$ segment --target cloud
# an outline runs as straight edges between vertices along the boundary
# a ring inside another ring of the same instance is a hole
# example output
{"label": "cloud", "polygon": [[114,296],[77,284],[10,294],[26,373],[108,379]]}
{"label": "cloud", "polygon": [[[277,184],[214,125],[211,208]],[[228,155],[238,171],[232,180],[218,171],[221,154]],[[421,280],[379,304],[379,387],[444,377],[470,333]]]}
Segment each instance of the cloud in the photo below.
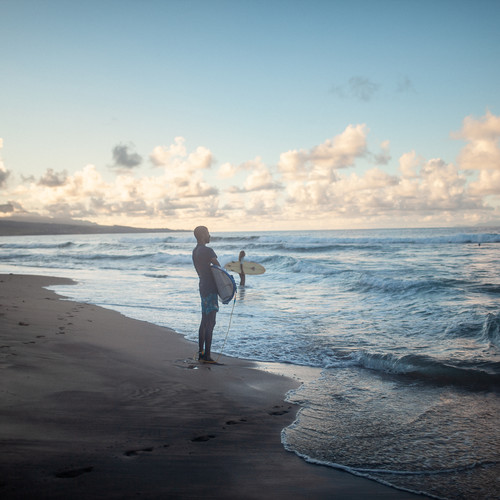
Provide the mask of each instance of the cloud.
{"label": "cloud", "polygon": [[372,81],[368,77],[362,76],[353,76],[348,80],[347,84],[337,85],[333,85],[331,88],[331,92],[343,99],[348,98],[352,98],[360,101],[367,102],[373,99],[379,90],[380,89],[380,85]]}
{"label": "cloud", "polygon": [[484,117],[479,119],[469,116],[464,119],[461,131],[451,134],[454,139],[464,139],[467,143],[460,153],[458,160],[461,168],[468,170],[500,170],[500,116],[494,116],[491,112],[487,111]]}
{"label": "cloud", "polygon": [[390,141],[387,140],[382,142],[380,146],[381,150],[380,153],[376,154],[373,155],[374,160],[377,165],[387,165],[391,161],[390,148]]}
{"label": "cloud", "polygon": [[189,154],[187,161],[187,163],[195,169],[207,169],[211,167],[213,162],[213,156],[211,152],[206,148],[201,146],[197,147],[195,151]]}
{"label": "cloud", "polygon": [[66,170],[62,171],[63,172],[56,173],[53,169],[49,168],[46,172],[40,179],[38,182],[39,185],[52,187],[61,186],[65,184],[68,175]]}
{"label": "cloud", "polygon": [[417,169],[421,164],[421,159],[417,157],[416,151],[412,151],[402,155],[399,159],[399,169],[401,173],[403,179],[412,179],[418,177]]}
{"label": "cloud", "polygon": [[0,188],[5,186],[10,175],[10,171],[9,171],[5,168],[0,159]]}
{"label": "cloud", "polygon": [[207,148],[203,146],[199,146],[192,152],[188,154],[185,144],[185,139],[179,136],[174,139],[174,143],[169,146],[156,146],[153,150],[149,157],[152,163],[156,166],[165,168],[170,171],[174,171],[193,172],[199,170],[209,169],[212,167],[214,160],[212,152]]}
{"label": "cloud", "polygon": [[412,82],[409,78],[408,76],[404,76],[397,84],[396,88],[396,92],[399,93],[416,93],[416,91]]}
{"label": "cloud", "polygon": [[228,163],[222,165],[218,172],[218,177],[223,179],[232,178],[238,173],[244,173],[251,172],[246,177],[241,187],[237,186],[230,187],[226,192],[235,193],[239,193],[252,192],[266,190],[279,190],[283,188],[280,183],[276,181],[270,168],[264,164],[261,157],[256,157],[255,159],[243,163],[237,166],[234,166]]}
{"label": "cloud", "polygon": [[153,151],[150,155],[150,159],[154,165],[159,166],[165,166],[169,164],[174,158],[179,157],[183,157],[187,155],[185,144],[185,139],[179,136],[174,139],[174,144],[168,146],[156,146]]}
{"label": "cloud", "polygon": [[270,171],[265,165],[257,168],[249,175],[245,181],[244,186],[244,190],[247,192],[259,191],[264,190],[272,190],[281,189],[280,184],[275,181]]}
{"label": "cloud", "polygon": [[228,162],[226,162],[219,167],[217,174],[218,178],[223,179],[227,179],[231,178],[235,176],[239,168],[235,166]]}
{"label": "cloud", "polygon": [[[48,169],[40,179],[26,178],[18,185],[0,191],[0,214],[6,215],[20,211],[54,217],[86,218],[98,223],[186,228],[194,226],[202,219],[223,229],[235,228],[244,229],[254,220],[253,227],[283,229],[402,225],[437,225],[485,221],[500,213],[500,169],[496,159],[500,134],[500,118],[488,113],[483,118],[466,118],[458,138],[466,140],[457,163],[438,158],[426,159],[412,149],[392,160],[389,140],[382,142],[375,153],[368,148],[366,124],[352,124],[333,137],[307,148],[289,150],[280,154],[276,164],[268,164],[260,157],[235,165],[225,161],[215,172],[213,153],[202,145],[189,150],[183,137],[176,137],[170,146],[156,146],[149,157],[156,167],[147,176],[136,169],[117,169],[113,178],[104,177],[96,166],[90,165],[70,174]],[[478,148],[482,153],[481,162],[477,164]],[[373,166],[365,170],[368,162]]]}
{"label": "cloud", "polygon": [[10,193],[20,200],[29,212],[37,212],[44,216],[55,217],[83,218],[105,223],[119,224],[117,223],[134,224],[131,220],[162,219],[167,213],[174,217],[183,217],[187,214],[196,214],[198,210],[202,213],[217,217],[219,189],[204,179],[203,172],[212,167],[213,155],[207,148],[200,146],[189,152],[180,138],[169,148],[156,147],[151,155],[157,154],[156,158],[162,160],[163,168],[154,175],[150,176],[138,175],[134,169],[117,169],[117,175],[110,181],[104,179],[95,165],[88,165],[70,175],[65,171],[59,173],[49,168],[38,181],[31,177],[26,179]]}
{"label": "cloud", "polygon": [[352,77],[349,81],[349,87],[351,95],[362,101],[370,101],[379,89],[380,85],[376,84],[365,77],[355,76],[357,77]]}
{"label": "cloud", "polygon": [[188,183],[184,186],[179,186],[177,190],[177,195],[181,198],[196,198],[212,196],[218,194],[218,189],[212,186],[205,182],[199,181]]}
{"label": "cloud", "polygon": [[5,204],[0,204],[0,213],[10,213],[14,212],[14,207],[12,203],[7,203]]}
{"label": "cloud", "polygon": [[[421,217],[425,214],[441,214],[445,212],[459,212],[465,210],[484,210],[485,208],[481,200],[469,195],[466,188],[466,179],[453,164],[448,164],[438,158],[421,163],[414,176],[404,176],[391,175],[378,168],[373,168],[360,175],[355,172],[348,175],[340,174],[334,183],[323,180],[309,180],[305,182],[290,182],[287,189],[288,196],[285,209],[298,216],[301,210],[306,212],[309,218],[334,220],[340,217],[344,220],[359,217],[382,219],[389,216],[416,216]],[[405,158],[400,162],[405,165]]]}
{"label": "cloud", "polygon": [[141,156],[137,153],[130,151],[134,146],[130,145],[119,144],[114,147],[112,151],[113,161],[114,162],[112,166],[116,168],[124,168],[129,169],[134,168],[140,165],[143,160]]}
{"label": "cloud", "polygon": [[278,167],[285,179],[290,180],[310,178],[321,178],[331,180],[335,179],[334,170],[348,167],[353,165],[356,158],[365,156],[367,152],[366,136],[367,132],[366,125],[349,125],[343,132],[332,139],[328,139],[323,143],[308,150],[291,150],[280,155]]}
{"label": "cloud", "polygon": [[479,174],[479,178],[475,181],[471,182],[470,187],[470,192],[474,195],[480,197],[487,196],[491,196],[491,195],[500,197],[500,169],[498,170],[482,170]]}
{"label": "cloud", "polygon": [[[10,176],[10,171],[7,170],[4,165],[2,157],[0,157],[0,188],[4,187],[6,185],[8,177]],[[4,148],[3,147],[3,138],[0,138],[0,149]]]}

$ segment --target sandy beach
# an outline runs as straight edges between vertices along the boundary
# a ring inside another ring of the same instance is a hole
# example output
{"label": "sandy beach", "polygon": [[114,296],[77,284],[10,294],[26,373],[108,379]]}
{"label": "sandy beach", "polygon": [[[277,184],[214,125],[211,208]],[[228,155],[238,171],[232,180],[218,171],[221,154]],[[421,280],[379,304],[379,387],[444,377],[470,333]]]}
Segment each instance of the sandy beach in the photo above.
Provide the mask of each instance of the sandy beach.
{"label": "sandy beach", "polygon": [[309,464],[283,448],[280,439],[280,430],[292,423],[298,409],[284,401],[286,392],[299,384],[296,380],[258,370],[253,363],[222,356],[223,366],[202,365],[192,359],[197,347],[171,330],[128,318],[118,313],[91,305],[65,300],[43,287],[60,283],[69,283],[67,279],[22,275],[0,275],[0,443],[0,497],[5,498],[93,498],[228,498],[401,499],[418,497],[341,471]]}

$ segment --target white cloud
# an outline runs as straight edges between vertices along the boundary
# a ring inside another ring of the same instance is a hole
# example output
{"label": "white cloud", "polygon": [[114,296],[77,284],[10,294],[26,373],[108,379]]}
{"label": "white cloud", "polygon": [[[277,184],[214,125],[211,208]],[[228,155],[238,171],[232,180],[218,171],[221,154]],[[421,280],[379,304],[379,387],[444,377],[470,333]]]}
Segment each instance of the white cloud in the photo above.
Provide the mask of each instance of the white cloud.
{"label": "white cloud", "polygon": [[113,217],[120,221],[135,224],[134,218],[154,218],[159,219],[164,216],[165,211],[173,215],[196,210],[200,207],[205,213],[209,212],[213,214],[217,207],[217,200],[209,201],[210,208],[205,207],[208,199],[216,197],[218,189],[203,180],[202,171],[210,167],[213,160],[212,153],[206,148],[200,146],[189,154],[184,145],[184,139],[178,138],[170,148],[155,148],[156,160],[161,159],[163,168],[159,175],[136,177],[132,170],[121,169],[112,181],[106,181],[94,165],[88,165],[83,169],[70,175],[65,172],[57,173],[49,168],[38,182],[33,179],[27,179],[27,183],[19,185],[15,192],[16,197],[21,200],[26,210],[38,212],[42,215],[87,218],[109,224]]}
{"label": "white cloud", "polygon": [[500,196],[500,169],[498,170],[482,170],[479,174],[478,179],[470,184],[470,192],[475,195],[480,197],[492,195],[496,196]]}
{"label": "white cloud", "polygon": [[331,180],[334,178],[333,171],[335,169],[345,168],[353,165],[356,158],[364,156],[367,151],[366,138],[367,130],[366,125],[350,125],[339,135],[332,139],[328,139],[323,143],[314,147],[309,150],[291,150],[280,155],[280,159],[278,166],[285,179],[290,180],[313,178],[327,178]]}
{"label": "white cloud", "polygon": [[247,178],[244,184],[244,188],[247,192],[252,191],[264,190],[269,189],[275,189],[279,187],[275,181],[270,171],[266,166],[262,165],[254,170]]}
{"label": "white cloud", "polygon": [[187,154],[185,144],[185,139],[179,136],[174,139],[174,144],[167,146],[157,146],[152,150],[154,151],[150,154],[150,158],[154,165],[159,166],[164,166],[168,165],[174,158],[179,157],[185,157]]}
{"label": "white cloud", "polygon": [[223,179],[227,179],[231,178],[235,176],[238,170],[238,168],[230,163],[226,162],[220,166],[217,172],[217,174],[218,178]]}
{"label": "white cloud", "polygon": [[187,163],[195,169],[206,169],[211,167],[213,160],[213,156],[211,152],[207,148],[200,146],[192,153],[188,156]]}
{"label": "white cloud", "polygon": [[463,122],[463,126],[460,132],[452,134],[452,137],[465,140],[468,144],[463,148],[458,160],[462,169],[480,170],[489,169],[496,170],[500,170],[500,117],[492,114],[488,111],[484,117],[477,119],[471,116],[465,118]]}
{"label": "white cloud", "polygon": [[391,175],[378,168],[373,168],[360,175],[353,171],[350,175],[339,174],[335,182],[320,180],[297,181],[289,183],[287,188],[288,198],[286,208],[291,213],[298,214],[301,208],[310,217],[325,217],[326,213],[331,217],[353,218],[361,215],[366,217],[381,218],[393,214],[411,214],[415,216],[432,213],[440,214],[444,211],[457,212],[463,210],[481,210],[485,208],[482,202],[475,197],[468,194],[466,187],[466,179],[453,164],[447,164],[439,159],[426,161],[416,159],[416,155],[412,152],[400,157],[400,165],[405,174],[401,176]]}
{"label": "white cloud", "polygon": [[[226,190],[230,193],[261,191],[259,190],[270,190],[281,189],[280,183],[275,180],[270,168],[262,162],[262,158],[256,157],[255,159],[243,163],[237,166],[234,166],[228,163],[222,165],[218,173],[219,178],[229,178],[234,177],[238,172],[246,175],[246,177],[241,187],[237,186],[232,186]],[[245,174],[250,171],[248,175]]]}
{"label": "white cloud", "polygon": [[[48,169],[40,179],[24,178],[19,185],[1,192],[0,213],[6,215],[22,211],[48,216],[83,218],[106,224],[121,224],[149,226],[190,227],[202,219],[216,227],[245,229],[251,221],[256,221],[254,227],[296,228],[345,227],[375,225],[413,224],[437,224],[484,220],[488,214],[499,212],[500,199],[500,170],[495,162],[500,134],[500,119],[489,113],[478,120],[466,118],[460,137],[467,140],[456,165],[438,158],[427,160],[412,150],[394,160],[397,172],[385,168],[386,161],[390,164],[389,141],[381,142],[379,156],[384,158],[376,167],[366,170],[345,170],[362,159],[376,160],[378,156],[367,149],[367,125],[350,125],[340,134],[308,149],[294,149],[281,154],[277,165],[266,164],[260,156],[236,166],[226,161],[213,173],[214,157],[208,148],[200,146],[188,151],[183,137],[177,137],[170,146],[156,146],[150,156],[151,160],[158,167],[151,176],[134,169],[121,170],[107,181],[93,164],[71,174]],[[477,163],[478,149],[489,152]],[[0,181],[7,171],[0,162]],[[234,187],[227,189],[227,179],[233,179]]]}
{"label": "white cloud", "polygon": [[417,168],[421,165],[422,159],[417,157],[416,151],[412,151],[402,155],[399,160],[399,169],[402,175],[403,179],[410,179],[418,177]]}

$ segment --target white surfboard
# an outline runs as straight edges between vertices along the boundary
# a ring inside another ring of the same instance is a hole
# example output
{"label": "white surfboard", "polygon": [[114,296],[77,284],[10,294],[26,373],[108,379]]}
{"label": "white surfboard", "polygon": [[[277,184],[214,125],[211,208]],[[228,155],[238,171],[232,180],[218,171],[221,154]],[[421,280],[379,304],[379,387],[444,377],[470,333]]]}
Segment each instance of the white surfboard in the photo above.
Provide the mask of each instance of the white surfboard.
{"label": "white surfboard", "polygon": [[211,266],[212,272],[217,288],[219,297],[224,305],[230,302],[234,296],[236,292],[236,284],[234,278],[226,271],[220,267],[215,265]]}
{"label": "white surfboard", "polygon": [[239,261],[233,261],[228,263],[224,266],[227,270],[238,273],[241,273],[241,270],[243,270],[243,273],[249,275],[256,275],[265,273],[265,268],[260,264],[254,262],[246,261],[241,262]]}

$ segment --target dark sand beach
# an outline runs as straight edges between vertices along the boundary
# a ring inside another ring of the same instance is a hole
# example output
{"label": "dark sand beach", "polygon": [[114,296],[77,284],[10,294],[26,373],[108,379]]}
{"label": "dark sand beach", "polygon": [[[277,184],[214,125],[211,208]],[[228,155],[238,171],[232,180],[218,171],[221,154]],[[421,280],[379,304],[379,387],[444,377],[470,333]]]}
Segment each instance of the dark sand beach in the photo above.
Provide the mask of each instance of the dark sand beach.
{"label": "dark sand beach", "polygon": [[42,287],[69,281],[64,279],[22,275],[0,275],[0,497],[4,499],[19,498],[75,499],[124,498],[240,498],[389,499],[422,498],[334,469],[309,464],[283,448],[279,432],[292,422],[298,409],[284,401],[286,392],[298,385],[295,380],[256,369],[251,362],[223,357],[224,366],[200,365],[192,359],[197,347],[171,330],[128,318],[118,313],[91,305],[64,300]]}

